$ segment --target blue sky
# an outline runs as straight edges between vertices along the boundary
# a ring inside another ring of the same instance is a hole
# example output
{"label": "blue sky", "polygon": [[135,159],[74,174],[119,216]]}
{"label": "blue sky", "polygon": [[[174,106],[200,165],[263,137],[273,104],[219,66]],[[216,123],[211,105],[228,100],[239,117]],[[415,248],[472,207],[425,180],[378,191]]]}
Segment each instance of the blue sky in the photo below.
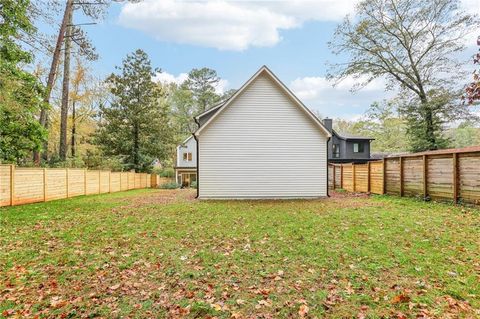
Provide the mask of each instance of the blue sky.
{"label": "blue sky", "polygon": [[[101,77],[113,72],[115,65],[120,65],[125,55],[140,47],[148,53],[155,67],[159,67],[165,72],[157,77],[163,81],[181,81],[192,68],[210,67],[216,70],[223,81],[218,91],[239,87],[260,67],[265,64],[309,107],[325,116],[352,119],[359,117],[371,103],[393,95],[392,91],[385,93],[383,80],[375,81],[362,91],[353,94],[349,90],[354,81],[346,81],[334,89],[325,79],[327,61],[342,59],[331,54],[326,43],[332,38],[334,29],[344,16],[353,11],[354,2],[349,0],[285,1],[199,1],[145,0],[137,4],[127,3],[111,5],[105,20],[94,26],[84,26],[101,58],[91,66],[96,74]],[[465,0],[470,8],[480,11],[480,0]],[[86,18],[76,12],[75,23],[89,22]]]}

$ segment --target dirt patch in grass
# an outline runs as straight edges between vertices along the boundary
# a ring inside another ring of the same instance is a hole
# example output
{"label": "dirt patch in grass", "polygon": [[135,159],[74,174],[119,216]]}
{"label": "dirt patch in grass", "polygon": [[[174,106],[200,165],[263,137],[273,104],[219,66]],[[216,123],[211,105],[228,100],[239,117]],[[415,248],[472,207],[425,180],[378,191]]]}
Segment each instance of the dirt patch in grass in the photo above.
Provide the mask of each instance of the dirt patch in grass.
{"label": "dirt patch in grass", "polygon": [[131,198],[125,199],[123,202],[127,204],[126,207],[141,207],[147,205],[157,205],[168,204],[176,202],[190,202],[194,200],[196,195],[195,191],[186,189],[181,189],[169,190],[159,189],[154,192],[147,193],[142,196],[135,196]]}
{"label": "dirt patch in grass", "polygon": [[90,318],[94,317],[165,318],[471,318],[480,317],[480,244],[478,237],[480,215],[477,210],[385,196],[352,196],[344,193],[322,200],[264,201],[196,201],[194,190],[142,190],[60,201],[0,209],[0,317]]}

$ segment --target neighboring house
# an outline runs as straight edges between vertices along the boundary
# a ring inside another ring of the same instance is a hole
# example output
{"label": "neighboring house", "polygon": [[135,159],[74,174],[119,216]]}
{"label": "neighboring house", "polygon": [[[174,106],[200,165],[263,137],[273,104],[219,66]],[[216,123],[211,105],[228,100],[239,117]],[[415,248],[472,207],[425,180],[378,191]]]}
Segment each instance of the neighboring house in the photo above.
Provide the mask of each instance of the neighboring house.
{"label": "neighboring house", "polygon": [[328,161],[332,163],[364,163],[370,161],[370,142],[375,139],[372,138],[359,136],[337,132],[333,129],[333,120],[327,118],[323,120],[323,124],[332,135],[332,137],[328,144]]}
{"label": "neighboring house", "polygon": [[198,182],[197,197],[202,199],[215,198],[229,199],[256,198],[311,198],[327,196],[327,143],[331,135],[318,118],[304,106],[301,101],[265,66],[259,70],[227,101],[199,115],[195,119],[200,128],[194,133],[198,144]]}
{"label": "neighboring house", "polygon": [[183,143],[177,146],[176,157],[175,174],[177,183],[184,187],[190,187],[192,182],[197,181],[197,154],[196,149],[197,145],[193,135],[186,139]]}

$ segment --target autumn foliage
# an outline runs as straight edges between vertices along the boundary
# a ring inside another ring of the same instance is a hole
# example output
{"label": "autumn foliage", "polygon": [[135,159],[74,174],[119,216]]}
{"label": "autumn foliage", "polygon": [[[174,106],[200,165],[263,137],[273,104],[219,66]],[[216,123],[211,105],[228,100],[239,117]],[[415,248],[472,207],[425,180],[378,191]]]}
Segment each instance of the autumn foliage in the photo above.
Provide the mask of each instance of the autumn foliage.
{"label": "autumn foliage", "polygon": [[[468,104],[472,104],[478,101],[480,101],[480,70],[475,70],[473,73],[473,81],[466,87],[465,92],[466,93],[464,98]],[[480,65],[480,48],[477,53],[474,55],[473,59],[473,63],[476,65]],[[477,40],[477,45],[480,46],[480,35]]]}

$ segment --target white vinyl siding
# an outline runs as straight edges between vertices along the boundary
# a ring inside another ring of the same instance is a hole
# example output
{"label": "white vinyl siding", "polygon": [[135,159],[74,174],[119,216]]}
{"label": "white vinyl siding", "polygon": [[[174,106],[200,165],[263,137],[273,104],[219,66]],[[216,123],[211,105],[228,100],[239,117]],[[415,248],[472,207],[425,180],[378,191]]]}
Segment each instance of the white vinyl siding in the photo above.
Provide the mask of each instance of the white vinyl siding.
{"label": "white vinyl siding", "polygon": [[[187,140],[184,144],[177,146],[177,162],[176,166],[179,167],[189,167],[193,168],[197,166],[196,159],[196,142],[193,136]],[[190,152],[190,156],[191,160],[190,161],[186,160],[184,160],[184,153],[187,154],[187,159]]]}
{"label": "white vinyl siding", "polygon": [[199,198],[295,198],[322,197],[327,195],[327,137],[313,120],[280,89],[267,74],[261,74],[202,131],[199,137]]}

